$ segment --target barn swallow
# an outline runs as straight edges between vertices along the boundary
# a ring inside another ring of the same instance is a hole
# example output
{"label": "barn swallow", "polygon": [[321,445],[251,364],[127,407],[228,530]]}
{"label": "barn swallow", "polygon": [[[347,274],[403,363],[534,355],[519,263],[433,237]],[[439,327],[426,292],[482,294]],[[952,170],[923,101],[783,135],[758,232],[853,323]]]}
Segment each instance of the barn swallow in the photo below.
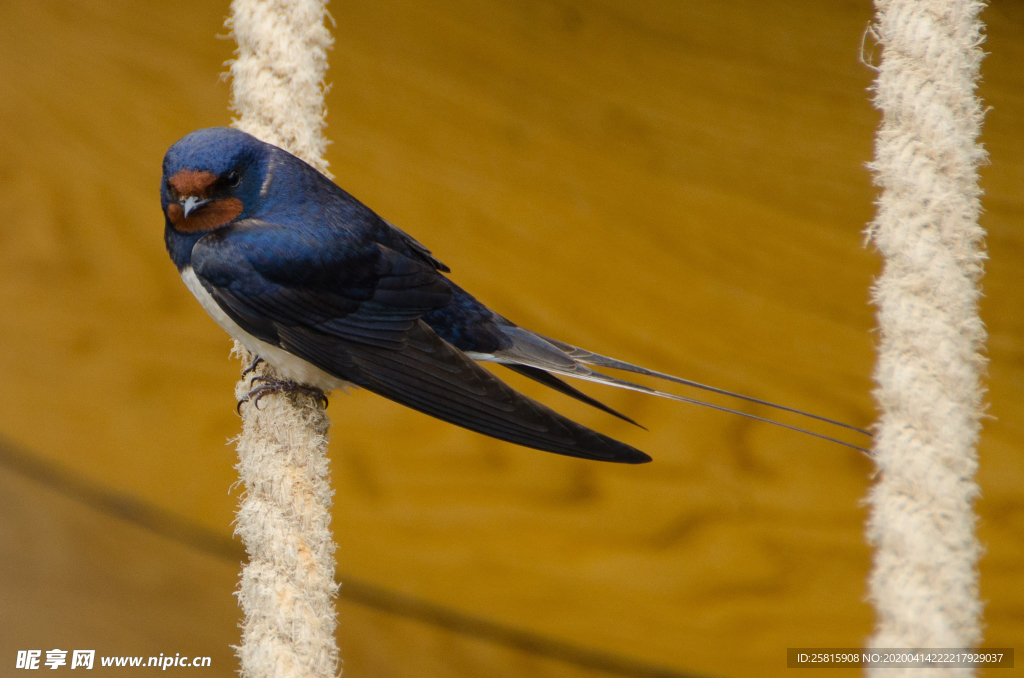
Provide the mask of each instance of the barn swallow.
{"label": "barn swallow", "polygon": [[766,405],[866,433],[846,424],[619,361],[537,334],[492,311],[446,276],[451,270],[417,240],[386,221],[304,161],[279,148],[230,127],[196,130],[172,145],[164,157],[161,191],[166,247],[185,284],[213,319],[252,353],[271,364],[284,380],[254,390],[294,388],[321,395],[352,384],[421,412],[480,433],[524,446],[585,459],[630,463],[650,462],[646,453],[576,423],[515,390],[478,363],[494,362],[629,422],[633,420],[580,391],[559,377],[568,376],[701,405],[776,424],[862,450],[841,440],[743,412],[660,391],[600,373],[595,368],[608,368],[646,375]]}

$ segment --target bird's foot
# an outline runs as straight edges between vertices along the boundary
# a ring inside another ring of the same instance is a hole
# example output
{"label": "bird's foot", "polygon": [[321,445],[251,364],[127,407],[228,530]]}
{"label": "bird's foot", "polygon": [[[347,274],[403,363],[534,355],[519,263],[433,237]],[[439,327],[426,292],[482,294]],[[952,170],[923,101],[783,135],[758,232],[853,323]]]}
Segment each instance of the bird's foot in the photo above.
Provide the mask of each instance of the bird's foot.
{"label": "bird's foot", "polygon": [[255,356],[251,364],[242,371],[241,375],[243,378],[254,371],[261,363],[265,362],[264,359],[258,356]]}
{"label": "bird's foot", "polygon": [[301,384],[291,380],[281,380],[260,375],[252,378],[251,383],[261,382],[259,386],[254,387],[243,399],[238,402],[236,409],[240,412],[241,405],[245,402],[251,402],[253,406],[258,408],[259,401],[264,397],[271,394],[287,392],[300,393],[313,398],[326,409],[329,403],[328,399],[323,391],[317,388]]}

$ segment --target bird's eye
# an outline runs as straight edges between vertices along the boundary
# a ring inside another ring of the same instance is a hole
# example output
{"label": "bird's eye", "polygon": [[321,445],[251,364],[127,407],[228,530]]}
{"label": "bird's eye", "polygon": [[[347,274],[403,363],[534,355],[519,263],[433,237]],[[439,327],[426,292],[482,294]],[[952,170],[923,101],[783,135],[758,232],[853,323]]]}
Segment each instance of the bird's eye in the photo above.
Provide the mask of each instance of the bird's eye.
{"label": "bird's eye", "polygon": [[237,171],[231,170],[233,171],[228,172],[225,178],[228,186],[233,187],[237,187],[240,182],[240,176]]}

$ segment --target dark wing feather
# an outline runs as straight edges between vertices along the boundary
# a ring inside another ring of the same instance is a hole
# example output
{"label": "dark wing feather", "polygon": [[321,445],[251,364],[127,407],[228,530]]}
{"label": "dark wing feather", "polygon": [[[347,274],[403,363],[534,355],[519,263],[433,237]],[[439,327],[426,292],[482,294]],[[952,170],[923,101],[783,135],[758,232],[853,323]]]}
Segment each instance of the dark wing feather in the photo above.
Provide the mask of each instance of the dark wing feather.
{"label": "dark wing feather", "polygon": [[424,312],[448,305],[452,292],[445,279],[427,264],[409,258],[375,242],[349,242],[344,233],[327,231],[316,240],[300,230],[252,220],[210,234],[198,242],[192,252],[193,270],[225,311],[243,328],[267,343],[277,343],[277,326],[305,326],[337,338],[395,348],[403,347],[406,333]]}
{"label": "dark wing feather", "polygon": [[643,463],[651,460],[645,453],[578,424],[514,390],[467,356],[442,340],[424,322],[417,322],[407,335],[406,347],[399,350],[338,340],[305,327],[289,327],[280,329],[282,347],[330,373],[338,375],[370,391],[437,418],[490,436],[528,447],[580,458],[629,463]]}
{"label": "dark wing feather", "polygon": [[193,270],[219,304],[242,328],[338,377],[414,409],[465,428],[528,447],[581,458],[630,463],[651,461],[644,453],[576,423],[516,391],[437,335],[419,316],[450,301],[448,283],[426,263],[413,260],[373,242],[363,245],[325,241],[312,248],[304,234],[261,223],[259,229],[228,227],[201,240],[192,251]]}
{"label": "dark wing feather", "polygon": [[579,390],[558,377],[541,369],[514,363],[499,363],[511,370],[536,381],[573,398],[630,423],[646,430],[646,428],[634,420]]}
{"label": "dark wing feather", "polygon": [[405,232],[389,222],[385,222],[394,232],[398,234],[407,245],[411,248],[414,253],[428,263],[437,270],[448,273],[452,270],[448,266],[433,256],[432,252],[421,243]]}

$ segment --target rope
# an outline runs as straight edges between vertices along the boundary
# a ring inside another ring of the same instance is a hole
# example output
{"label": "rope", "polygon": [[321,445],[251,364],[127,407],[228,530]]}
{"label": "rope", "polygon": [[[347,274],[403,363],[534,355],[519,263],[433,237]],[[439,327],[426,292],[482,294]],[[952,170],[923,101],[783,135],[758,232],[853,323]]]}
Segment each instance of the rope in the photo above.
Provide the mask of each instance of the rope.
{"label": "rope", "polygon": [[[974,479],[978,464],[976,451],[984,409],[981,379],[986,363],[982,353],[986,333],[978,314],[985,236],[977,221],[981,208],[977,169],[987,155],[977,142],[984,113],[974,92],[982,59],[983,25],[978,17],[985,3],[975,0],[874,0],[877,13],[871,30],[883,49],[874,90],[874,104],[883,113],[872,169],[881,192],[876,216],[866,235],[884,257],[884,269],[872,292],[877,307],[880,340],[875,397],[881,412],[873,455],[878,478],[869,495],[868,540],[876,547],[868,594],[877,611],[877,628],[870,642],[872,647],[948,648],[970,647],[980,643],[982,604],[979,597],[977,563],[981,549],[974,534],[976,519],[972,506],[980,491]],[[874,669],[872,676],[973,676],[972,669]]]}
{"label": "rope", "polygon": [[[245,488],[237,514],[236,527],[250,558],[243,568],[237,596],[244,615],[241,644],[237,649],[243,678],[332,678],[338,674],[338,650],[334,635],[336,623],[335,545],[330,527],[332,496],[326,452],[329,421],[322,406],[312,398],[292,393],[262,397],[258,407],[248,404],[242,407],[243,426],[237,444],[239,474]],[[326,51],[333,40],[324,24],[326,0],[233,0],[228,25],[239,48],[230,67],[236,127],[296,154],[326,174],[324,80],[327,67]],[[272,368],[262,363],[236,384],[235,394],[241,400],[253,387],[253,376],[277,377]],[[236,342],[235,351],[247,367],[255,358]]]}

